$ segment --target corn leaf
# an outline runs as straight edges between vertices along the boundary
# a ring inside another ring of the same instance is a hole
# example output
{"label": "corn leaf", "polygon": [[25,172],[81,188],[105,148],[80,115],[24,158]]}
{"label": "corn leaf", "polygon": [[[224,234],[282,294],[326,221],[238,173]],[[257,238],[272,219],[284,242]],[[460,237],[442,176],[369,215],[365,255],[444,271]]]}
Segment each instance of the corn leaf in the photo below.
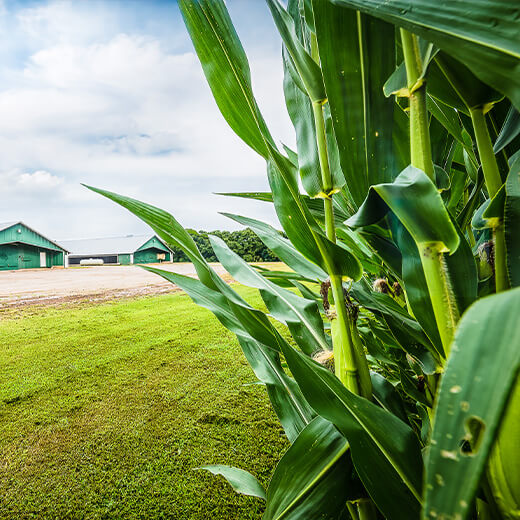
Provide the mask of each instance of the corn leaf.
{"label": "corn leaf", "polygon": [[486,107],[486,111],[495,103],[503,98],[503,95],[498,92],[485,83],[479,80],[469,69],[449,55],[443,52],[440,52],[436,55],[435,60],[440,69],[460,98],[468,109],[482,107]]}
{"label": "corn leaf", "polygon": [[381,407],[400,419],[406,424],[408,424],[408,419],[403,400],[394,386],[382,376],[375,372],[371,372],[371,376],[373,395],[374,401],[381,406]]}
{"label": "corn leaf", "polygon": [[252,93],[250,70],[247,58],[224,3],[223,0],[179,0],[178,4],[207,80],[219,109],[230,126],[241,139],[264,158],[268,156],[267,142],[274,144]]}
{"label": "corn leaf", "polygon": [[294,20],[291,16],[283,7],[278,0],[266,0],[283,42],[304,85],[310,99],[314,102],[323,102],[326,98],[325,90],[320,68],[307,51],[298,38],[296,32]]}
{"label": "corn leaf", "polygon": [[353,463],[363,484],[381,512],[390,520],[419,519],[422,478],[422,457],[417,439],[411,428],[395,416],[363,398],[349,392],[333,374],[309,358],[288,345],[284,345],[283,351],[290,369],[308,402],[320,416],[332,422],[345,437],[350,444]]}
{"label": "corn leaf", "polygon": [[402,278],[408,301],[413,314],[434,346],[436,351],[442,356],[444,352],[432,306],[419,252],[417,245],[411,235],[401,223],[395,215],[389,215],[388,219],[395,243],[402,255]]}
{"label": "corn leaf", "polygon": [[520,286],[520,235],[519,231],[520,223],[520,156],[513,163],[505,184],[504,226],[505,227],[506,257],[508,275],[512,287],[516,287]]}
{"label": "corn leaf", "polygon": [[452,224],[456,230],[459,237],[459,245],[455,253],[444,257],[446,268],[446,273],[449,279],[450,286],[456,301],[460,315],[477,299],[478,291],[478,274],[475,259],[471,248],[464,235],[453,217]]}
{"label": "corn leaf", "polygon": [[268,161],[268,176],[276,211],[281,224],[289,239],[298,251],[305,257],[331,275],[336,274],[349,277],[355,280],[360,279],[362,272],[361,265],[354,255],[329,240],[324,234],[297,191],[297,181],[295,169],[284,157],[274,153],[273,160]]}
{"label": "corn leaf", "polygon": [[480,80],[506,95],[512,100],[516,107],[520,109],[520,40],[518,36],[518,4],[516,0],[498,0],[492,1],[456,0],[440,3],[427,0],[333,0],[336,4],[355,9],[409,30],[435,45],[467,66]]}
{"label": "corn leaf", "polygon": [[431,350],[434,355],[438,358],[438,354],[418,323],[397,303],[388,295],[380,293],[370,290],[367,283],[363,281],[352,284],[351,293],[354,299],[358,301],[362,306],[377,314],[381,314],[396,337],[401,343],[405,351],[408,344],[420,344]]}
{"label": "corn leaf", "polygon": [[[272,192],[218,192],[215,194],[220,195],[234,197],[249,199],[256,200],[264,202],[273,202]],[[297,166],[297,163],[292,165]]]}
{"label": "corn leaf", "polygon": [[494,152],[497,153],[501,151],[519,135],[520,135],[520,112],[515,107],[511,106],[496,141],[494,145]]}
{"label": "corn leaf", "polygon": [[215,475],[219,475],[223,476],[236,492],[244,495],[256,497],[265,501],[266,497],[264,489],[255,477],[247,471],[238,468],[222,465],[206,465],[195,469],[205,470],[210,472]]}
{"label": "corn leaf", "polygon": [[316,280],[325,281],[328,276],[324,271],[314,264],[310,262],[294,248],[290,241],[283,237],[280,232],[268,224],[248,217],[225,213],[221,213],[225,216],[253,230],[267,247],[271,250],[288,266],[301,275]]}
{"label": "corn leaf", "polygon": [[395,68],[395,54],[388,51],[394,46],[394,28],[390,25],[368,16],[357,16],[356,12],[340,8],[327,0],[312,0],[317,40],[323,75],[332,118],[332,123],[337,142],[341,167],[345,176],[349,193],[356,207],[362,203],[370,185],[392,181],[409,161],[401,158],[394,146],[394,111],[400,111],[392,99],[386,99],[381,95],[383,85]]}
{"label": "corn leaf", "polygon": [[290,65],[290,57],[287,56],[284,48],[284,92],[287,109],[295,130],[298,154],[297,155],[297,163],[302,181],[303,187],[309,196],[313,197],[323,192],[322,179],[318,153],[314,120],[311,102],[307,94],[298,87],[289,71]]}
{"label": "corn leaf", "polygon": [[520,328],[517,323],[520,312],[520,287],[481,299],[469,308],[462,318],[456,331],[445,373],[442,377],[436,410],[431,444],[426,464],[426,492],[425,517],[467,518],[471,511],[471,505],[500,421],[520,367]]}
{"label": "corn leaf", "polygon": [[427,102],[429,111],[442,125],[461,145],[465,147],[467,146],[462,135],[462,127],[457,112],[454,108],[431,96],[428,96]]}
{"label": "corn leaf", "polygon": [[442,244],[447,251],[454,252],[460,243],[459,237],[444,206],[436,187],[426,174],[413,166],[409,166],[399,174],[393,183],[381,184],[371,186],[367,197],[357,213],[346,221],[347,225],[354,228],[374,224],[381,220],[391,210],[397,217],[414,239],[418,245],[432,243]]}
{"label": "corn leaf", "polygon": [[154,231],[166,244],[172,248],[177,247],[183,250],[193,263],[198,276],[202,283],[213,290],[228,292],[228,296],[235,297],[241,300],[236,293],[230,293],[227,285],[211,268],[201,254],[191,236],[172,215],[163,210],[143,202],[105,190],[84,185],[88,189],[105,197],[115,202],[135,215],[151,227]]}
{"label": "corn leaf", "polygon": [[[313,199],[306,195],[300,193],[300,197],[312,215],[317,221],[322,222],[324,221],[324,211],[323,200],[318,198]],[[274,203],[272,193],[268,192],[228,192],[226,193],[216,193],[220,195],[250,199],[265,202],[269,202]],[[336,225],[339,225],[351,215],[352,211],[346,211],[344,205],[335,196],[333,203],[335,212],[334,215]],[[296,167],[298,165],[292,165]]]}
{"label": "corn leaf", "polygon": [[282,288],[265,278],[228,247],[222,239],[210,235],[209,238],[213,249],[219,260],[226,270],[239,282],[247,286],[259,288],[271,314],[277,319],[288,325],[296,341],[302,350],[310,355],[320,350],[328,350],[329,346],[324,333],[322,319],[315,301],[307,300],[298,296],[292,292]]}
{"label": "corn leaf", "polygon": [[267,506],[262,520],[299,520],[305,518],[336,519],[345,507],[347,500],[357,498],[352,477],[353,472],[352,463],[348,454],[348,442],[331,423],[320,417],[316,417],[301,433],[279,462],[270,482],[267,492]]}

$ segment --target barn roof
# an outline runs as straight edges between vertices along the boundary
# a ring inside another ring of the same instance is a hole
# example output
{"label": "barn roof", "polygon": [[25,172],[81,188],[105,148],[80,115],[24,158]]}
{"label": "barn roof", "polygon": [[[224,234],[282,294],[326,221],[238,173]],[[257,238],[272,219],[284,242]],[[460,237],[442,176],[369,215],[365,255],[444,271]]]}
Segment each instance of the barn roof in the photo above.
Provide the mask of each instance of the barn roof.
{"label": "barn roof", "polygon": [[52,240],[33,228],[21,221],[13,221],[9,222],[0,223],[0,232],[15,226],[17,225],[22,226],[43,238],[46,241],[55,246],[59,249],[67,253],[69,252],[67,248],[62,246],[61,244],[56,242],[57,241]]}
{"label": "barn roof", "polygon": [[71,256],[106,255],[127,254],[133,253],[151,239],[156,236],[152,234],[146,235],[129,235],[121,237],[112,237],[89,239],[65,240],[60,242],[70,251]]}
{"label": "barn roof", "polygon": [[10,222],[0,223],[0,231],[7,229],[17,224],[22,223],[18,221],[12,221],[14,222]]}

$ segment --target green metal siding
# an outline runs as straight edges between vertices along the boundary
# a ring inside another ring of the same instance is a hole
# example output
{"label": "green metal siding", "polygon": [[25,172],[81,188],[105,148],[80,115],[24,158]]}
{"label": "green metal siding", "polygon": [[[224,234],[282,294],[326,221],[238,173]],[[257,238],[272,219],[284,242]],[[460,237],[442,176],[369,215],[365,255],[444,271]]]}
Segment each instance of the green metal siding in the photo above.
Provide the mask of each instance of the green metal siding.
{"label": "green metal siding", "polygon": [[159,250],[159,252],[169,253],[169,251],[167,247],[156,237],[153,237],[150,239],[144,244],[137,249],[136,252],[146,250],[152,248]]}
{"label": "green metal siding", "polygon": [[52,266],[63,266],[64,264],[64,253],[62,252],[54,252],[52,256]]}
{"label": "green metal siding", "polygon": [[[150,248],[145,250],[139,250],[134,253],[134,264],[147,263],[155,263],[159,262],[170,261],[170,253],[162,249],[154,248]],[[165,260],[158,260],[158,254],[165,254]]]}
{"label": "green metal siding", "polygon": [[22,224],[18,224],[0,231],[0,244],[15,243],[20,243],[27,244],[50,250],[58,251],[62,251],[58,246],[39,234],[26,227]]}
{"label": "green metal siding", "polygon": [[128,265],[131,263],[130,260],[130,254],[119,254],[118,256],[118,260],[119,264],[124,265]]}
{"label": "green metal siding", "polygon": [[64,255],[64,251],[47,239],[23,225],[19,223],[9,228],[0,231],[0,270],[9,270],[35,268],[40,268],[40,253],[46,253],[46,267],[59,266],[63,266]]}
{"label": "green metal siding", "polygon": [[53,265],[63,265],[63,261],[61,258],[61,263],[54,263],[59,261],[58,259],[54,260],[56,255],[51,252],[30,246],[31,245],[19,244],[14,245],[8,244],[0,245],[0,270],[24,269],[40,267],[40,252],[46,252],[46,266],[50,267]]}

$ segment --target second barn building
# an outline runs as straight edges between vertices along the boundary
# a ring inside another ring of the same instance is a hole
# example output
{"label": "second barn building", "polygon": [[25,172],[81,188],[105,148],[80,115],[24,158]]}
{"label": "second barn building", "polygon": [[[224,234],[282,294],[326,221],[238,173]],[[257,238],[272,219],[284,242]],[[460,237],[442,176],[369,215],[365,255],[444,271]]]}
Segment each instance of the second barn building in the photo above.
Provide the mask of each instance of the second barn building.
{"label": "second barn building", "polygon": [[74,240],[65,240],[61,242],[66,249],[71,252],[67,255],[68,265],[80,265],[82,260],[102,260],[103,264],[121,265],[155,263],[167,262],[171,261],[172,254],[169,248],[156,235],[129,235],[122,237],[118,237]]}

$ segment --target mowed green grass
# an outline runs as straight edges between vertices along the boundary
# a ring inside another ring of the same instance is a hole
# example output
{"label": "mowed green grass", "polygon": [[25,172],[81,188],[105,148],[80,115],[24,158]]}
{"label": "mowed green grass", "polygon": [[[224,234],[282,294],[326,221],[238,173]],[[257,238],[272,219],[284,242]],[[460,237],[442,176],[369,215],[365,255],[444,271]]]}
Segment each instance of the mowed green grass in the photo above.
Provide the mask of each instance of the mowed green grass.
{"label": "mowed green grass", "polygon": [[[288,445],[261,385],[251,384],[256,380],[233,335],[225,330],[209,312],[194,305],[184,293],[166,295],[94,305],[85,304],[56,308],[31,308],[0,314],[0,518],[90,518],[255,519],[261,516],[261,501],[235,494],[223,479],[193,468],[206,464],[230,464],[250,471],[266,484],[275,465]],[[260,303],[255,291],[240,287],[238,291],[252,303]]]}

